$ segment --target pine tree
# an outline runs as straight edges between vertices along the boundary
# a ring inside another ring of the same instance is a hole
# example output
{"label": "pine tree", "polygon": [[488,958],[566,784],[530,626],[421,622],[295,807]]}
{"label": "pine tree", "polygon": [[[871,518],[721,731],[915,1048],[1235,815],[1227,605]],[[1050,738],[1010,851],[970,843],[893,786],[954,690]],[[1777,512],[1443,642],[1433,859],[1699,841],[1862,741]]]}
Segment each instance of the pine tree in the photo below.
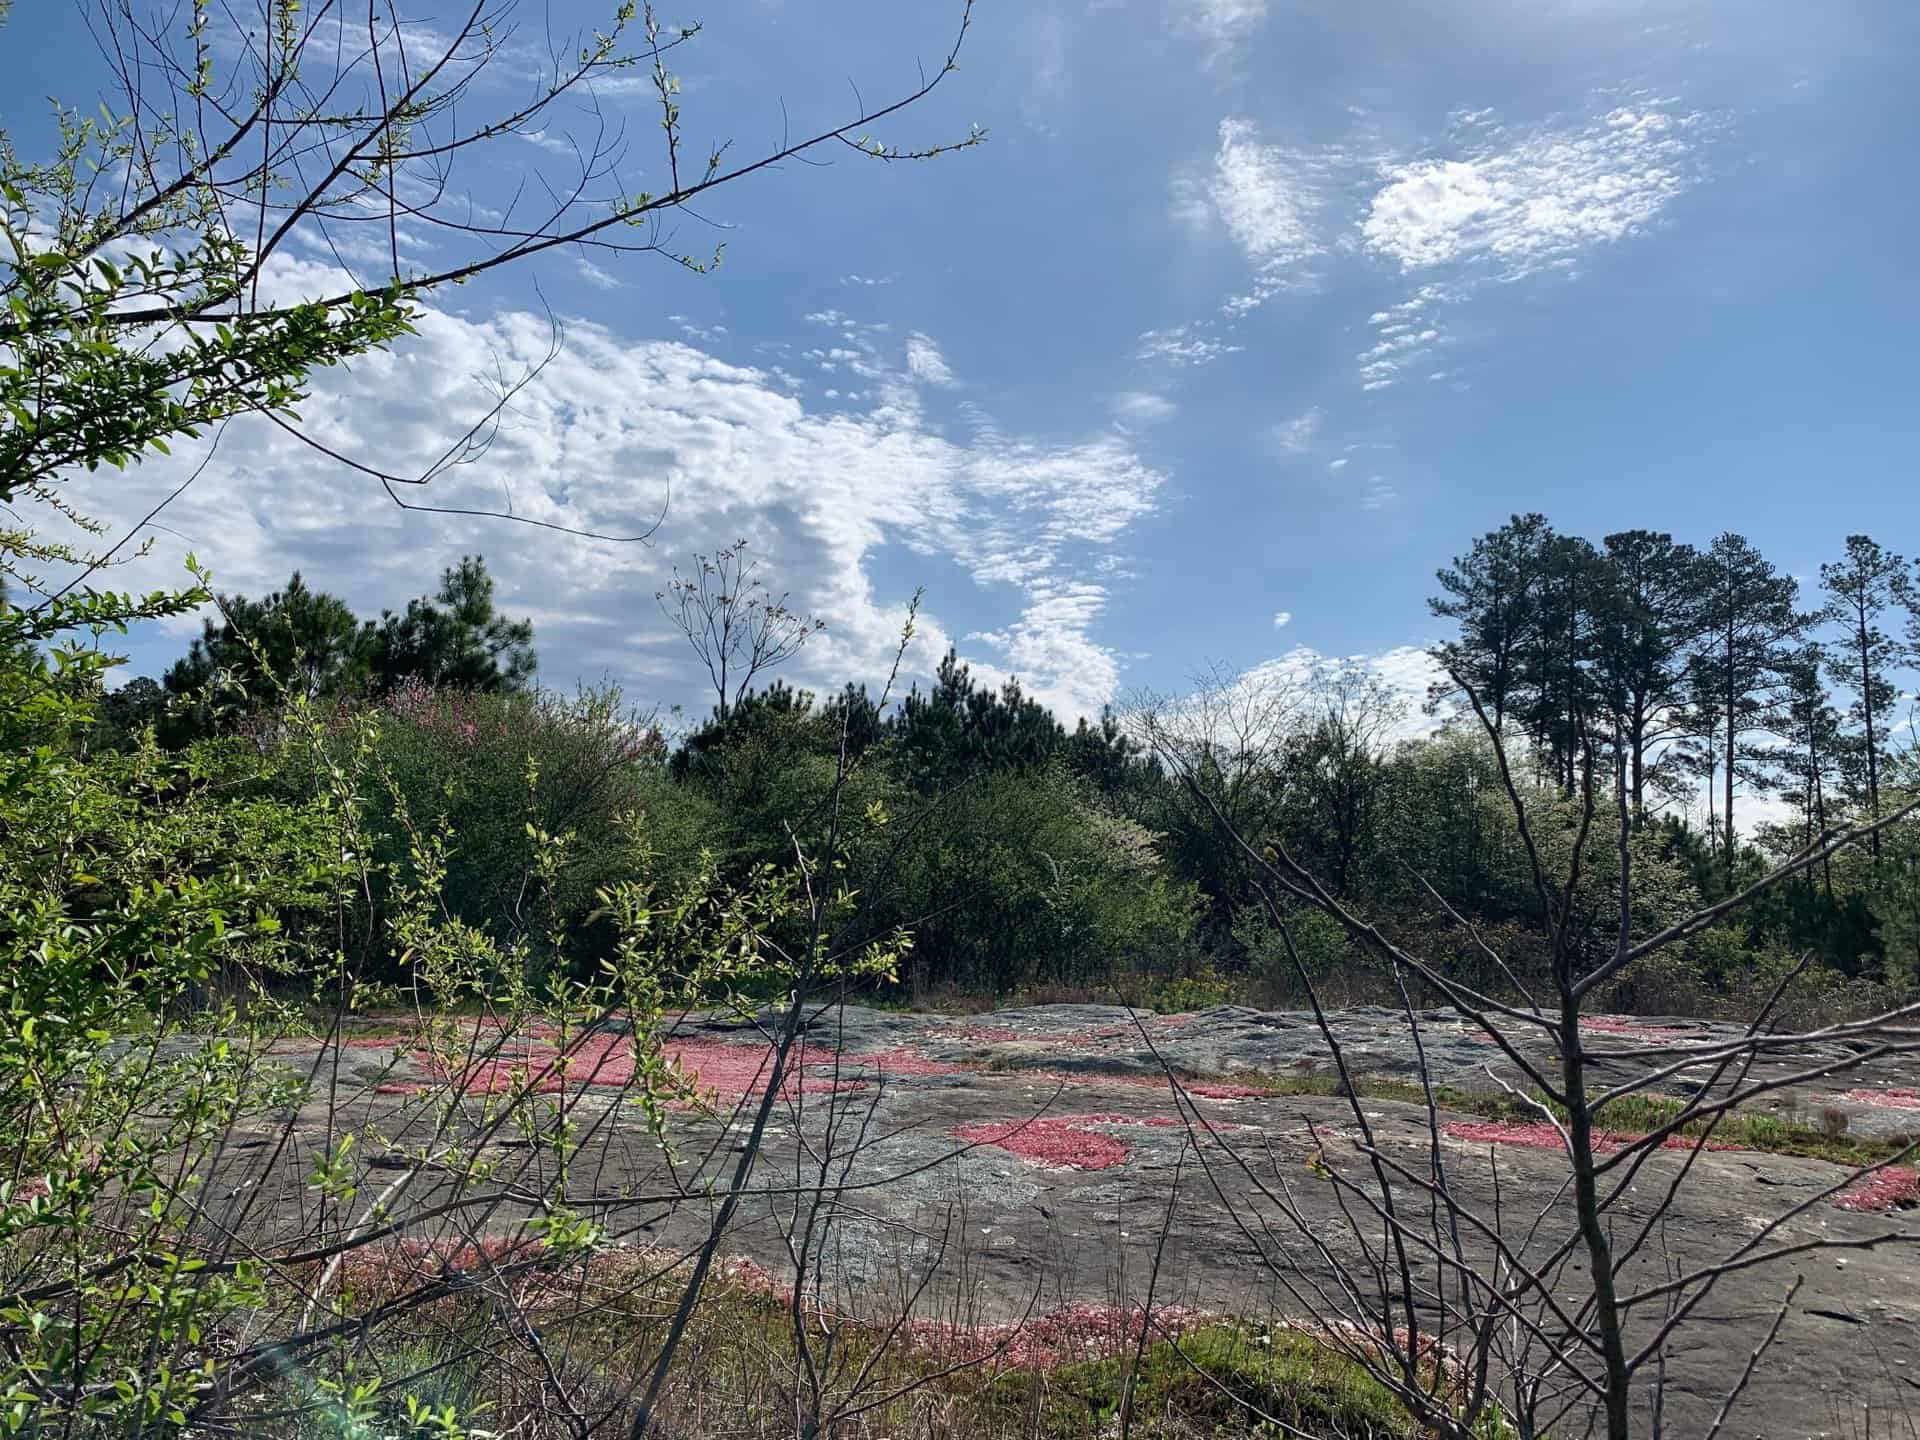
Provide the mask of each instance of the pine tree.
{"label": "pine tree", "polygon": [[1593,545],[1580,537],[1551,536],[1542,548],[1533,633],[1520,652],[1521,719],[1552,762],[1556,782],[1569,796],[1577,789],[1583,748],[1592,733],[1601,698],[1596,668],[1606,589],[1604,568]]}
{"label": "pine tree", "polygon": [[366,683],[379,649],[379,637],[370,623],[360,621],[344,599],[310,588],[297,570],[284,588],[259,601],[240,594],[219,597],[220,619],[203,622],[203,634],[163,677],[166,692],[188,702],[180,711],[175,740],[212,732],[225,721],[272,707],[290,692],[316,700],[351,693]]}
{"label": "pine tree", "polygon": [[1708,739],[1723,785],[1723,806],[1719,821],[1725,872],[1731,880],[1737,855],[1736,792],[1740,779],[1764,783],[1745,738],[1773,724],[1791,648],[1812,620],[1797,609],[1799,582],[1781,573],[1743,537],[1729,532],[1717,538],[1706,553],[1702,574],[1706,582],[1700,638],[1688,659],[1697,731]]}
{"label": "pine tree", "polygon": [[[1554,534],[1543,514],[1513,516],[1507,525],[1476,540],[1468,553],[1436,573],[1443,593],[1428,600],[1432,614],[1458,622],[1460,637],[1435,648],[1435,659],[1453,676],[1474,688],[1498,732],[1502,730],[1519,697],[1526,654],[1537,633],[1544,553]],[[1431,698],[1437,704],[1457,687],[1443,682]]]}
{"label": "pine tree", "polygon": [[1604,591],[1598,628],[1597,686],[1620,753],[1618,763],[1636,823],[1644,822],[1648,781],[1656,777],[1658,751],[1686,732],[1685,709],[1689,649],[1698,641],[1704,621],[1702,557],[1693,546],[1675,542],[1670,534],[1635,529],[1607,536],[1602,553]]}
{"label": "pine tree", "polygon": [[477,554],[445,570],[436,597],[412,600],[403,614],[383,613],[375,666],[378,686],[389,690],[413,678],[430,685],[477,691],[508,691],[522,689],[538,667],[531,620],[512,621],[496,612],[494,581]]}
{"label": "pine tree", "polygon": [[[1831,658],[1819,643],[1806,643],[1793,652],[1782,671],[1783,697],[1779,737],[1785,742],[1776,762],[1785,780],[1784,792],[1802,817],[1798,845],[1807,846],[1829,832],[1832,799],[1842,771],[1849,742],[1823,683],[1823,672],[1831,665]],[[1830,900],[1833,892],[1831,861],[1823,862],[1823,883]]]}
{"label": "pine tree", "polygon": [[[1842,636],[1827,659],[1826,673],[1835,683],[1849,687],[1855,696],[1847,715],[1860,733],[1855,755],[1868,819],[1878,820],[1887,715],[1898,693],[1889,675],[1900,659],[1900,645],[1880,628],[1880,620],[1902,596],[1907,562],[1899,555],[1886,551],[1869,536],[1849,535],[1843,561],[1821,565],[1821,583],[1828,600],[1826,615],[1838,625]],[[1881,855],[1881,838],[1876,831],[1868,842],[1876,863]]]}

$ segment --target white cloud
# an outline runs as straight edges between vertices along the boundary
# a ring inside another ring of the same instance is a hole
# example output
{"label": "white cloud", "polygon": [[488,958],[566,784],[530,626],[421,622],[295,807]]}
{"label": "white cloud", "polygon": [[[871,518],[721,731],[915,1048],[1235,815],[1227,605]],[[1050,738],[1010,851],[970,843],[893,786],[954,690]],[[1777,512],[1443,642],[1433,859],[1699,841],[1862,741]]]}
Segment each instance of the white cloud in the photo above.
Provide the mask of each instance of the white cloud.
{"label": "white cloud", "polygon": [[591,284],[600,289],[616,289],[623,288],[623,282],[613,275],[584,257],[577,257],[575,261],[576,272]]}
{"label": "white cloud", "polygon": [[1216,55],[1223,53],[1251,36],[1265,20],[1268,0],[1182,0],[1178,10],[1187,25],[1210,42]]}
{"label": "white cloud", "polygon": [[1507,278],[1573,262],[1583,250],[1637,234],[1694,181],[1692,155],[1702,138],[1706,118],[1652,105],[1636,108],[1620,107],[1582,127],[1542,131],[1506,144],[1476,143],[1458,157],[1423,159],[1390,167],[1360,227],[1365,245],[1409,272],[1463,262],[1485,263]]}
{"label": "white cloud", "polygon": [[1271,621],[1275,629],[1283,628],[1290,623],[1293,617],[1291,612],[1282,610],[1274,614]]}
{"label": "white cloud", "polygon": [[1141,423],[1156,423],[1172,418],[1178,411],[1174,402],[1159,394],[1143,391],[1128,391],[1116,395],[1111,402],[1112,410],[1124,420]]}
{"label": "white cloud", "polygon": [[1251,692],[1274,695],[1304,690],[1316,675],[1332,667],[1354,666],[1380,680],[1399,702],[1400,715],[1389,733],[1389,740],[1414,739],[1439,730],[1443,718],[1426,714],[1424,706],[1431,687],[1442,675],[1427,649],[1406,644],[1370,654],[1332,656],[1305,644],[1249,668],[1237,680]]}
{"label": "white cloud", "polygon": [[1324,412],[1316,407],[1305,412],[1292,420],[1277,425],[1273,431],[1281,449],[1290,454],[1300,454],[1309,451],[1324,422]]}
{"label": "white cloud", "polygon": [[[884,672],[903,614],[905,588],[883,595],[873,579],[876,560],[891,552],[890,573],[912,575],[912,556],[954,563],[981,589],[970,604],[1005,616],[993,630],[996,653],[970,655],[984,675],[1018,670],[1028,687],[1069,716],[1096,711],[1117,686],[1121,658],[1096,637],[1128,531],[1153,510],[1164,478],[1111,431],[1079,443],[1043,444],[982,429],[961,441],[931,431],[910,403],[913,387],[898,369],[877,383],[886,402],[864,413],[809,409],[775,373],[727,363],[681,341],[625,339],[593,323],[572,321],[560,355],[516,396],[493,448],[408,498],[427,504],[511,510],[528,519],[610,533],[641,532],[671,500],[654,547],[611,544],[493,520],[400,512],[380,491],[269,424],[236,420],[203,477],[166,511],[155,552],[116,577],[128,589],[175,582],[187,548],[210,564],[221,589],[257,593],[281,584],[294,567],[368,614],[431,588],[439,569],[467,551],[484,551],[508,611],[536,613],[544,679],[559,686],[608,673],[637,689],[637,698],[700,701],[693,673],[652,598],[676,558],[748,535],[796,603],[830,622],[790,677],[814,685]],[[302,415],[313,439],[404,473],[422,468],[490,403],[476,375],[517,374],[546,354],[550,333],[543,317],[513,311],[477,322],[429,307],[410,340],[320,377]],[[76,478],[71,498],[110,525],[129,525],[201,458],[185,451],[122,476]],[[931,594],[909,672],[925,672],[948,642],[940,593]],[[292,278],[311,290],[333,277],[308,265]]]}
{"label": "white cloud", "polygon": [[1368,511],[1378,511],[1390,508],[1396,504],[1400,497],[1394,485],[1383,476],[1375,475],[1369,478],[1361,499],[1361,509]]}
{"label": "white cloud", "polygon": [[1231,117],[1220,121],[1218,146],[1206,181],[1183,178],[1175,182],[1175,214],[1189,223],[1199,224],[1216,218],[1254,266],[1252,287],[1225,300],[1220,310],[1230,319],[1239,318],[1284,291],[1312,284],[1302,264],[1326,253],[1328,247],[1319,223],[1333,178],[1350,160],[1339,150],[1305,150],[1263,142],[1253,121]]}
{"label": "white cloud", "polygon": [[1136,356],[1142,360],[1161,360],[1177,365],[1197,367],[1210,364],[1227,355],[1243,351],[1244,346],[1226,341],[1207,333],[1202,326],[1182,325],[1162,330],[1151,330],[1142,333]]}
{"label": "white cloud", "polygon": [[1227,230],[1253,260],[1286,264],[1321,252],[1311,222],[1316,199],[1306,178],[1306,158],[1282,147],[1259,142],[1253,122],[1232,118],[1221,121],[1210,199]]}
{"label": "white cloud", "polygon": [[954,376],[936,343],[924,334],[915,332],[908,337],[906,354],[908,371],[917,379],[938,386],[948,386],[954,384]]}
{"label": "white cloud", "polygon": [[708,326],[700,325],[681,315],[671,315],[667,318],[688,339],[707,344],[718,342],[728,336],[728,327],[723,324],[716,324]]}
{"label": "white cloud", "polygon": [[1346,468],[1351,462],[1349,457],[1341,457],[1330,462],[1329,466],[1329,470],[1336,473]]}

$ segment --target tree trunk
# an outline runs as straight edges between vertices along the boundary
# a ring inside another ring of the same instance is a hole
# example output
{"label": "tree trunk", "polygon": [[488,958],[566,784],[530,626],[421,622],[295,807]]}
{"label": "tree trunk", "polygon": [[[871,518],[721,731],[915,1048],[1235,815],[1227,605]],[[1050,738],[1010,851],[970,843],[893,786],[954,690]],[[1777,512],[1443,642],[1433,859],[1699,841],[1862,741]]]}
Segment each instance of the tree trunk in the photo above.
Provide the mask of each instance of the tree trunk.
{"label": "tree trunk", "polygon": [[[1857,608],[1858,625],[1857,632],[1861,673],[1861,703],[1865,727],[1869,814],[1872,821],[1879,820],[1878,773],[1870,647],[1867,633],[1865,609],[1863,605]],[[1875,830],[1869,838],[1871,858],[1877,866],[1880,858],[1881,848],[1879,831]]]}
{"label": "tree trunk", "polygon": [[1730,894],[1734,878],[1736,833],[1734,823],[1734,798],[1738,724],[1736,709],[1735,642],[1730,622],[1727,640],[1726,665],[1726,738],[1724,787],[1725,871]]}

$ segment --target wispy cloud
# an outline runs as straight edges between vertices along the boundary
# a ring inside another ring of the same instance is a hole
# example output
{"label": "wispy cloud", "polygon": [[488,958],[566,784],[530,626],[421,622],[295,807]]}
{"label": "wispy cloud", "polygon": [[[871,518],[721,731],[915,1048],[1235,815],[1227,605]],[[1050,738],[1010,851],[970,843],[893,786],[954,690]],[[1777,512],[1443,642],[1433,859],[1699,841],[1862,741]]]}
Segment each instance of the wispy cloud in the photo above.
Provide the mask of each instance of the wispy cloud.
{"label": "wispy cloud", "polygon": [[1139,423],[1158,423],[1172,418],[1178,411],[1175,403],[1162,395],[1145,391],[1126,391],[1112,398],[1111,407],[1116,415],[1124,420]]}
{"label": "wispy cloud", "polygon": [[522,130],[514,132],[524,141],[550,153],[573,156],[579,153],[574,143],[566,137],[553,135],[544,130]]}
{"label": "wispy cloud", "polygon": [[955,383],[955,377],[936,343],[924,333],[915,332],[907,338],[906,361],[909,373],[919,380],[938,386],[949,386]]}
{"label": "wispy cloud", "polygon": [[1160,330],[1142,332],[1136,355],[1140,360],[1161,361],[1184,366],[1203,366],[1244,349],[1243,345],[1227,341],[1209,332],[1210,326],[1187,324]]}
{"label": "wispy cloud", "polygon": [[1283,451],[1291,454],[1303,454],[1312,448],[1315,437],[1319,434],[1325,419],[1324,411],[1317,407],[1307,411],[1291,420],[1277,425],[1274,431],[1275,438]]}
{"label": "wispy cloud", "polygon": [[1483,111],[1463,116],[1465,143],[1459,156],[1425,158],[1390,167],[1360,227],[1366,247],[1411,272],[1466,262],[1483,263],[1506,278],[1575,263],[1582,251],[1639,233],[1698,178],[1693,156],[1710,125],[1705,115],[1678,112],[1658,101],[1613,109],[1590,123],[1512,138]]}
{"label": "wispy cloud", "polygon": [[1267,0],[1179,0],[1175,12],[1185,25],[1200,35],[1211,46],[1211,57],[1216,58],[1253,36],[1267,17]]}
{"label": "wispy cloud", "polygon": [[1190,220],[1216,218],[1253,266],[1252,284],[1223,303],[1222,312],[1231,319],[1256,309],[1283,291],[1312,283],[1302,266],[1328,250],[1324,215],[1334,183],[1351,159],[1340,150],[1296,148],[1265,142],[1252,121],[1231,117],[1221,120],[1211,172],[1204,186],[1188,181],[1176,186],[1176,210]]}
{"label": "wispy cloud", "polygon": [[[432,504],[500,510],[554,524],[622,534],[645,530],[671,496],[670,530],[652,550],[456,516],[403,513],[273,426],[242,419],[229,428],[214,466],[168,510],[168,531],[128,585],[176,581],[181,552],[197,549],[224,589],[261,592],[296,569],[372,613],[430,587],[440,566],[476,548],[485,552],[509,611],[538,610],[543,673],[556,685],[606,673],[643,689],[645,699],[696,700],[697,692],[651,597],[676,555],[749,535],[797,603],[831,625],[793,673],[796,683],[825,683],[884,670],[903,617],[904,594],[882,592],[875,562],[888,551],[952,562],[980,588],[967,604],[986,613],[992,641],[962,648],[984,676],[1013,672],[1066,714],[1094,713],[1115,692],[1124,658],[1097,634],[1113,586],[1124,581],[1129,533],[1156,508],[1165,476],[1141,460],[1124,436],[1099,426],[1083,441],[1034,441],[984,425],[960,439],[933,430],[911,408],[852,413],[804,402],[777,373],[728,363],[681,340],[631,340],[574,317],[564,350],[519,393],[492,449],[413,498]],[[519,370],[546,357],[550,329],[543,315],[510,311],[477,321],[427,306],[414,337],[319,378],[302,412],[313,439],[403,471],[425,465],[491,402],[473,374]],[[124,477],[77,480],[73,498],[108,524],[129,525],[199,461],[184,449]],[[936,593],[923,613],[912,673],[924,673],[950,641]],[[300,264],[293,278],[302,294],[338,282],[336,270]],[[564,614],[551,601],[555,573],[570,577]]]}

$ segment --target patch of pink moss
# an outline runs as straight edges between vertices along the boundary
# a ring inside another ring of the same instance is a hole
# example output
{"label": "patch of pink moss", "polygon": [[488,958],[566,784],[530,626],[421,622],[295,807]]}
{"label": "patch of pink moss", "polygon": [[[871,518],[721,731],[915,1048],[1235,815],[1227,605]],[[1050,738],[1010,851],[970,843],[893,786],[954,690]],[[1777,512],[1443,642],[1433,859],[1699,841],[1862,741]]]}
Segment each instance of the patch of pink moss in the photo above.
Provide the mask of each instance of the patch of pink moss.
{"label": "patch of pink moss", "polygon": [[1853,1188],[1831,1198],[1830,1204],[1843,1211],[1879,1213],[1920,1207],[1920,1173],[1902,1167],[1888,1167],[1867,1175]]}
{"label": "patch of pink moss", "polygon": [[[520,1041],[479,1057],[458,1073],[458,1087],[468,1096],[522,1091],[544,1095],[588,1088],[625,1089],[633,1083],[637,1064],[629,1038],[620,1034],[596,1033],[576,1038],[568,1047],[563,1065],[555,1029],[540,1024],[526,1028]],[[873,1080],[904,1076],[938,1076],[964,1072],[966,1066],[931,1059],[905,1047],[835,1058],[835,1052],[805,1047],[794,1051],[780,1085],[780,1098],[863,1089]],[[773,1048],[692,1039],[666,1041],[661,1050],[703,1094],[728,1102],[764,1094]],[[376,1094],[418,1095],[430,1087],[418,1082],[392,1081],[375,1086]],[[453,1077],[425,1051],[415,1057],[442,1081]]]}
{"label": "patch of pink moss", "polygon": [[1181,1089],[1188,1095],[1200,1098],[1224,1100],[1272,1097],[1273,1091],[1260,1087],[1225,1083],[1205,1082],[1182,1082]]}
{"label": "patch of pink moss", "polygon": [[[1565,1142],[1560,1131],[1550,1124],[1541,1122],[1451,1122],[1443,1127],[1443,1133],[1449,1138],[1475,1143],[1513,1145],[1522,1147],[1555,1150],[1564,1148]],[[1592,1147],[1596,1154],[1610,1153],[1637,1142],[1645,1137],[1638,1133],[1597,1130],[1592,1133]],[[1694,1137],[1676,1134],[1667,1137],[1659,1144],[1662,1149],[1684,1150],[1702,1148],[1712,1151],[1727,1151],[1739,1148],[1716,1140],[1703,1142]]]}
{"label": "patch of pink moss", "polygon": [[1627,1016],[1607,1015],[1596,1015],[1581,1018],[1580,1029],[1586,1034],[1677,1044],[1698,1044],[1698,1037],[1688,1035],[1672,1027],[1651,1026]]}
{"label": "patch of pink moss", "polygon": [[953,1136],[971,1144],[993,1146],[1037,1164],[1088,1171],[1104,1170],[1124,1163],[1132,1154],[1131,1147],[1116,1138],[1089,1127],[1138,1125],[1164,1129],[1180,1123],[1169,1116],[1137,1117],[1115,1114],[1044,1116],[1024,1121],[984,1122],[954,1128]]}
{"label": "patch of pink moss", "polygon": [[1861,1088],[1845,1091],[1843,1099],[1875,1107],[1903,1110],[1920,1110],[1920,1090],[1908,1088],[1893,1088],[1878,1090]]}

